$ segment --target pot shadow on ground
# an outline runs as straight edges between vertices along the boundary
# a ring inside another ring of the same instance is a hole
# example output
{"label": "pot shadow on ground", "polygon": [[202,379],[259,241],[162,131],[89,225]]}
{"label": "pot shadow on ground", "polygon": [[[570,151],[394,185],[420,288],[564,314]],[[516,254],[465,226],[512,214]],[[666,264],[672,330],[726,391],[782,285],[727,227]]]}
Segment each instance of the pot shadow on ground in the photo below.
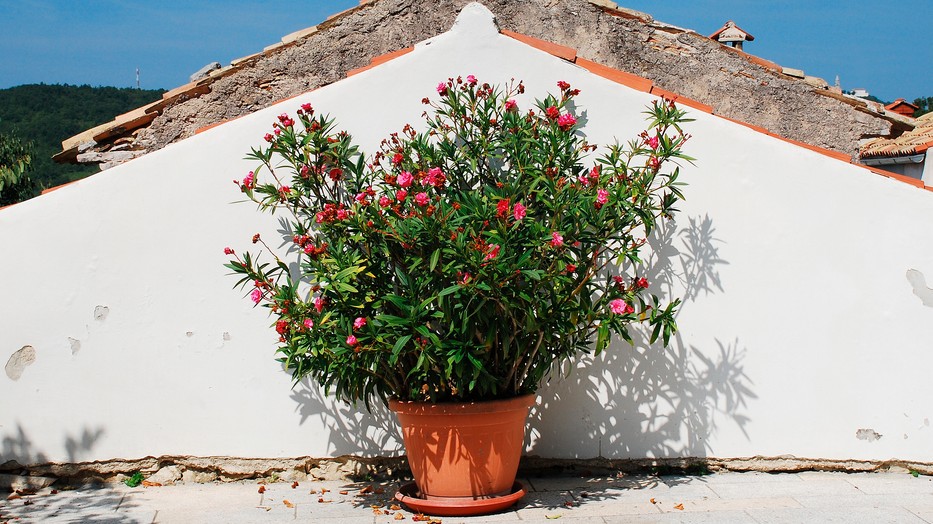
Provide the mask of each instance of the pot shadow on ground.
{"label": "pot shadow on ground", "polygon": [[[749,420],[744,411],[749,400],[756,398],[742,365],[747,350],[738,335],[726,333],[704,346],[677,333],[667,348],[647,342],[647,332],[633,331],[634,347],[622,341],[613,342],[601,355],[587,355],[553,373],[548,384],[539,391],[538,404],[532,408],[526,438],[526,454],[552,458],[588,459],[703,458],[714,452],[707,440],[722,424],[737,424],[742,431]],[[657,229],[649,240],[652,252],[638,272],[652,283],[651,289],[664,297],[683,296],[680,314],[690,309],[699,297],[724,291],[718,268],[729,263],[718,254],[721,241],[715,238],[715,226],[707,215]],[[292,398],[303,423],[313,417],[329,432],[331,455],[396,456],[404,454],[395,417],[378,402],[368,414],[363,406],[350,406],[325,397],[318,386],[306,380],[296,385]]]}
{"label": "pot shadow on ground", "polygon": [[[627,459],[660,458],[703,458],[714,452],[707,439],[724,423],[737,424],[744,434],[748,418],[744,411],[749,400],[756,398],[743,368],[743,361],[747,350],[738,336],[725,333],[706,346],[677,332],[666,349],[660,343],[648,344],[648,326],[633,331],[634,346],[617,339],[600,355],[585,355],[552,375],[548,385],[539,392],[539,402],[531,414],[526,444],[527,454],[550,457]],[[715,228],[709,216],[689,218],[686,224],[671,225],[657,230],[649,242],[653,252],[636,273],[649,279],[652,291],[661,290],[662,302],[670,297],[684,297],[677,317],[696,305],[697,298],[724,291],[718,268],[729,263],[719,255],[720,240],[715,238]]]}

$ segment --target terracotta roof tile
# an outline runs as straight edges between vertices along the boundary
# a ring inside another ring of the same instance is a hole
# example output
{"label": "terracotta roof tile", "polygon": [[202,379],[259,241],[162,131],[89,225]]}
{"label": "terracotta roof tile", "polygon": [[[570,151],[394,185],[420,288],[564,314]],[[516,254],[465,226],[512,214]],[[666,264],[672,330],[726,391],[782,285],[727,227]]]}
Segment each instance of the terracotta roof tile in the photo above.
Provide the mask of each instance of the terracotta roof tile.
{"label": "terracotta roof tile", "polygon": [[307,37],[317,32],[318,30],[317,26],[311,26],[311,27],[296,31],[287,35],[283,37],[281,41],[284,43],[292,43]]}
{"label": "terracotta roof tile", "polygon": [[543,51],[573,63],[576,59],[577,54],[575,49],[550,42],[532,37],[512,31],[502,29],[501,33]]}
{"label": "terracotta roof tile", "polygon": [[346,76],[349,77],[367,70],[389,61],[393,59],[404,55],[414,50],[414,47],[408,47],[399,50],[381,55],[373,58],[369,65],[347,71]]}
{"label": "terracotta roof tile", "polygon": [[933,143],[933,113],[928,113],[915,120],[915,128],[911,131],[906,132],[896,138],[878,138],[864,144],[860,149],[859,156],[863,158],[872,157],[884,157],[909,156],[927,151]]}
{"label": "terracotta roof tile", "polygon": [[678,95],[679,94],[655,86],[651,86],[650,93],[658,96],[676,101],[676,103],[708,113],[712,114],[713,110],[712,106],[707,105],[692,99]]}
{"label": "terracotta roof tile", "polygon": [[607,79],[646,93],[651,91],[653,84],[651,80],[626,72],[622,71],[582,58],[576,58],[578,59],[574,62],[592,73]]}

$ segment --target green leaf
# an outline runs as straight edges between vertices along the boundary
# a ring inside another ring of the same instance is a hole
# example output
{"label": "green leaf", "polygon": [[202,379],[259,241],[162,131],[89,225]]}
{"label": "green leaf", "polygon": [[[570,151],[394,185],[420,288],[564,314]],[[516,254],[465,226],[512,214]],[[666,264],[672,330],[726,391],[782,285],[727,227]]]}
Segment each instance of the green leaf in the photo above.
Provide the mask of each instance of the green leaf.
{"label": "green leaf", "polygon": [[143,482],[144,478],[141,472],[136,472],[135,474],[128,478],[124,480],[124,484],[130,487],[137,487]]}

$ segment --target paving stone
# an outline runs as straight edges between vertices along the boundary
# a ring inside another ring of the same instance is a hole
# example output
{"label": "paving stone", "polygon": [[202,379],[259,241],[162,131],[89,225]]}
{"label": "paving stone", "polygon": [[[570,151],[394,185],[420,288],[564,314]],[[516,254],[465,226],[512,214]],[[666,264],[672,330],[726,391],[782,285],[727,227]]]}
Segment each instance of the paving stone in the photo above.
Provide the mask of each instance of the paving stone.
{"label": "paving stone", "polygon": [[669,524],[681,523],[702,524],[746,524],[754,522],[749,514],[741,511],[723,511],[712,513],[687,513],[683,512],[662,514],[649,516],[641,516],[619,515],[602,517],[607,524],[644,524],[648,523]]}
{"label": "paving stone", "polygon": [[848,508],[836,507],[823,509],[815,508],[802,508],[747,510],[747,513],[753,517],[755,521],[761,524],[805,522],[833,523],[850,524],[925,524],[924,520],[902,508],[891,507],[879,508]]}
{"label": "paving stone", "polygon": [[708,486],[708,487],[722,498],[731,499],[808,496],[821,495],[857,495],[861,493],[852,485],[841,478],[833,478],[806,480],[797,478],[782,482],[746,483],[722,483]]}
{"label": "paving stone", "polygon": [[908,474],[877,473],[848,474],[843,478],[862,492],[868,494],[885,494],[902,493],[933,494],[933,477],[924,476],[916,478]]}

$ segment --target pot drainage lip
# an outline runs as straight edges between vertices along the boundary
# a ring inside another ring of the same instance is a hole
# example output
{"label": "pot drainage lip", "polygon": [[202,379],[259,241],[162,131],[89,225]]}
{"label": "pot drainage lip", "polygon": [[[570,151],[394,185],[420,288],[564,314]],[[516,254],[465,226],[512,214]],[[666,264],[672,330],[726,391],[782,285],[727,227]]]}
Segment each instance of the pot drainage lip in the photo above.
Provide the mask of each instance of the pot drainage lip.
{"label": "pot drainage lip", "polygon": [[513,505],[527,493],[521,482],[516,481],[513,485],[510,493],[502,496],[482,499],[474,499],[470,497],[455,497],[440,499],[425,499],[417,496],[418,488],[414,481],[402,485],[394,498],[412,510],[425,514],[441,516],[464,516],[486,514],[503,510]]}

